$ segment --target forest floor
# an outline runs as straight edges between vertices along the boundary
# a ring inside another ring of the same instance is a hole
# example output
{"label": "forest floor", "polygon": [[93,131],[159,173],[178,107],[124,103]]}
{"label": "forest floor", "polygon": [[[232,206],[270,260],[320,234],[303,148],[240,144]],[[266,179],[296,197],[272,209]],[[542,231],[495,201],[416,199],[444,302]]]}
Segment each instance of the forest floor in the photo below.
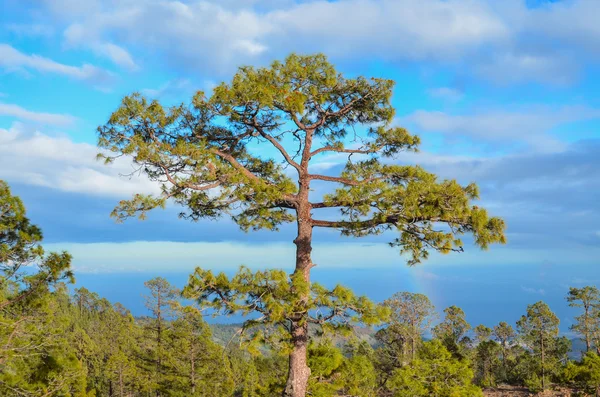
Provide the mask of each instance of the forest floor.
{"label": "forest floor", "polygon": [[573,391],[568,389],[560,388],[556,390],[548,390],[543,393],[535,394],[530,392],[525,388],[509,386],[498,386],[497,388],[484,390],[484,395],[487,397],[532,397],[536,396],[541,397],[570,397],[575,395]]}

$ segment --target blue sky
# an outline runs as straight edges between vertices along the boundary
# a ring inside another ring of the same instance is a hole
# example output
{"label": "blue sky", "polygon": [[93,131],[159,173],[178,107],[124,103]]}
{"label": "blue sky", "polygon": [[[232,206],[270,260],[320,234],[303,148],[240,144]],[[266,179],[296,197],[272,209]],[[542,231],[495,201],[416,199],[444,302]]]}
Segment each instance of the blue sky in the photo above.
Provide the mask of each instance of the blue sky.
{"label": "blue sky", "polygon": [[[291,267],[293,230],[284,227],[280,233],[242,233],[229,220],[191,224],[177,219],[177,207],[155,213],[146,221],[117,225],[107,216],[117,201],[136,192],[157,191],[148,181],[119,177],[132,168],[125,160],[108,168],[95,160],[96,127],[106,121],[123,96],[136,90],[167,103],[186,102],[197,89],[208,90],[221,81],[229,79],[240,64],[265,65],[292,52],[306,53],[323,52],[346,74],[392,78],[397,82],[393,102],[397,110],[397,123],[422,136],[422,153],[402,156],[399,161],[417,163],[443,177],[480,183],[483,206],[507,220],[509,244],[483,252],[469,246],[464,254],[434,257],[422,266],[407,270],[398,254],[384,244],[391,235],[352,241],[326,231],[317,232],[315,278],[327,283],[346,281],[359,291],[380,299],[384,293],[407,289],[429,293],[439,307],[459,302],[470,307],[474,322],[487,321],[486,311],[468,302],[513,302],[511,313],[540,299],[555,300],[566,322],[569,314],[561,301],[569,286],[597,282],[600,253],[600,104],[598,71],[600,64],[600,5],[594,0],[546,1],[494,0],[265,0],[178,1],[166,0],[4,0],[0,2],[0,174],[25,201],[32,219],[44,228],[47,248],[71,250],[79,279],[123,300],[123,287],[114,280],[134,274],[187,274],[197,265],[230,270],[243,263],[253,267]],[[373,270],[352,281],[343,269]],[[323,160],[322,167],[337,167],[336,159]],[[129,300],[136,300],[140,291],[132,287]]]}

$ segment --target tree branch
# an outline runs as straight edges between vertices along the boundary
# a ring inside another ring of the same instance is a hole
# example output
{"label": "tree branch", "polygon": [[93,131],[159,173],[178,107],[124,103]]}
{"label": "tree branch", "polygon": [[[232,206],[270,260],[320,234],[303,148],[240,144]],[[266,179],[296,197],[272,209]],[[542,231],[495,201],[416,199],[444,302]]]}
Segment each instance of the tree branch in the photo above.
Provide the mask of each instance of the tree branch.
{"label": "tree branch", "polygon": [[360,186],[360,185],[378,180],[379,178],[370,178],[359,181],[341,177],[336,177],[324,175],[316,174],[308,174],[309,179],[314,180],[320,180],[338,183],[351,186]]}
{"label": "tree branch", "polygon": [[301,166],[296,162],[292,158],[282,145],[277,141],[277,139],[265,132],[263,128],[257,124],[255,118],[251,124],[245,123],[254,128],[262,137],[270,142],[282,155],[285,159],[289,165],[293,166],[296,170],[301,171]]}
{"label": "tree branch", "polygon": [[370,150],[364,149],[353,149],[337,148],[334,146],[328,145],[315,150],[315,151],[311,152],[310,156],[312,157],[320,153],[329,151],[338,153],[357,154],[368,154],[373,153],[379,150],[379,147]]}

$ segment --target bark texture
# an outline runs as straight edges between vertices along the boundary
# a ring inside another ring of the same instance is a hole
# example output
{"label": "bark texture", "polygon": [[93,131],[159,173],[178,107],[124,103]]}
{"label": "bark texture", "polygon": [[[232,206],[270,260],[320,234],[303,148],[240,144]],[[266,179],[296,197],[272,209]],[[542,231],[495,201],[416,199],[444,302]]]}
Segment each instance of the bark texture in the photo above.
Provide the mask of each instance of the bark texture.
{"label": "bark texture", "polygon": [[[293,319],[291,326],[292,336],[292,350],[289,356],[289,364],[287,384],[283,394],[284,397],[306,397],[308,382],[311,372],[307,362],[307,351],[309,338],[308,331],[308,323],[305,315],[301,314]],[[295,272],[303,275],[305,281],[310,282],[310,270],[313,266],[311,255],[312,249],[312,230],[311,207],[308,196],[309,192],[309,180],[307,176],[307,169],[301,171],[299,187],[297,210],[297,225],[298,233],[294,243],[296,246],[296,263]],[[309,300],[309,295],[304,298]]]}

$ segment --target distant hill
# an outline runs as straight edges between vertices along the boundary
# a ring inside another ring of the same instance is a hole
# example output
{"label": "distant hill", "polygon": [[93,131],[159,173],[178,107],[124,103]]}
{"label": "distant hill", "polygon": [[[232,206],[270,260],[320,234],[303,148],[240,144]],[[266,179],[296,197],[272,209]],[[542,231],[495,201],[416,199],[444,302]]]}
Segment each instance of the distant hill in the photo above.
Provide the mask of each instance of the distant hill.
{"label": "distant hill", "polygon": [[570,340],[572,345],[571,347],[571,351],[569,353],[569,358],[573,360],[580,360],[582,356],[586,351],[586,345],[584,340],[579,338],[574,338]]}
{"label": "distant hill", "polygon": [[224,346],[231,342],[237,341],[236,333],[237,334],[243,325],[240,323],[234,323],[232,324],[209,324],[212,330],[213,336],[213,340],[219,344]]}
{"label": "distant hill", "polygon": [[[215,342],[224,346],[230,343],[234,343],[238,341],[238,333],[242,327],[242,323],[235,323],[231,324],[210,324]],[[368,327],[354,327],[355,335],[359,338],[367,341],[370,345],[374,346],[376,342],[374,336],[376,330]],[[335,344],[339,346],[343,345],[344,338],[340,337],[336,337],[334,340]]]}
{"label": "distant hill", "polygon": [[[210,324],[213,334],[213,339],[218,343],[224,346],[230,343],[238,341],[236,333],[237,334],[242,327],[242,323],[236,323],[232,324]],[[571,338],[572,348],[568,355],[571,360],[580,360],[586,349],[585,341],[579,338]],[[371,346],[375,346],[376,342],[374,337],[376,330],[372,328],[364,327],[355,327],[355,334],[361,339],[368,341]],[[333,339],[339,347],[343,344],[343,338],[339,337]]]}

